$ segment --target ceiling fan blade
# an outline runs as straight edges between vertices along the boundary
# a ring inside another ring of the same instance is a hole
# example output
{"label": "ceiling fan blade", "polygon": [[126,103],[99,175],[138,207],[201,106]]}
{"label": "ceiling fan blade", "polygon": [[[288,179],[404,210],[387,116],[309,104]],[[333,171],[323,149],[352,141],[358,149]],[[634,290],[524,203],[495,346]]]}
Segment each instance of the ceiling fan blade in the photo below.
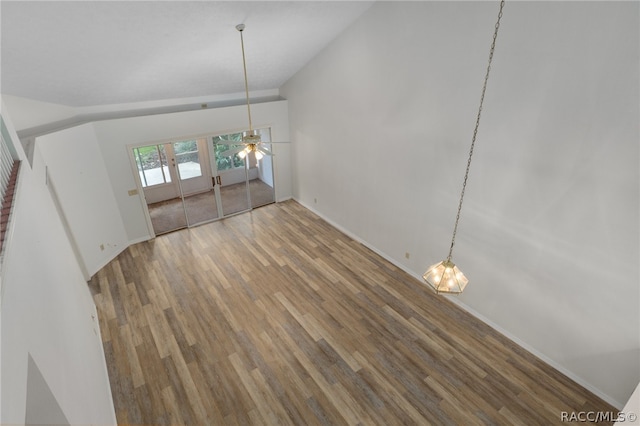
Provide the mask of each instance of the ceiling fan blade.
{"label": "ceiling fan blade", "polygon": [[246,145],[248,144],[242,141],[218,141],[213,143],[216,145],[222,145],[235,146]]}
{"label": "ceiling fan blade", "polygon": [[258,147],[257,146],[256,151],[260,152],[264,155],[269,156],[273,156],[273,155],[269,150],[265,149],[262,147]]}

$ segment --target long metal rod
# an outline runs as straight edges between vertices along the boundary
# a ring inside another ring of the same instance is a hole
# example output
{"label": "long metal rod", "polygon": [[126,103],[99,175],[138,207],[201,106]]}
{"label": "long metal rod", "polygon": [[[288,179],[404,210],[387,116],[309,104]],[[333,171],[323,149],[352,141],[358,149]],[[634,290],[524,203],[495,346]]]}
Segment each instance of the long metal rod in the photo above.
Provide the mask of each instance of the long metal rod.
{"label": "long metal rod", "polygon": [[171,146],[172,164],[176,173],[177,177],[178,186],[180,194],[180,198],[182,203],[183,211],[185,216],[186,226],[188,229],[190,226],[189,217],[185,201],[185,197],[182,185],[182,178],[180,173],[179,164],[176,160],[176,156],[174,146],[175,143],[171,143],[170,146]]}
{"label": "long metal rod", "polygon": [[490,49],[489,57],[484,82],[480,99],[480,103],[474,130],[467,164],[461,193],[453,232],[451,244],[447,260],[449,263],[451,260],[452,254],[459,221],[468,177],[475,143],[479,126],[483,104],[493,56],[498,32],[503,11],[505,0],[501,0],[500,6],[497,20]]}
{"label": "long metal rod", "polygon": [[243,64],[244,76],[245,90],[247,102],[248,117],[249,123],[249,131],[253,130],[252,127],[251,111],[250,104],[248,84],[247,71],[246,64],[245,51],[243,37],[243,31],[245,27],[244,24],[240,24],[236,27],[240,33],[241,37],[241,41]]}
{"label": "long metal rod", "polygon": [[251,196],[249,180],[249,155],[245,156],[245,185],[247,196],[247,206],[248,210],[251,210],[252,208]]}

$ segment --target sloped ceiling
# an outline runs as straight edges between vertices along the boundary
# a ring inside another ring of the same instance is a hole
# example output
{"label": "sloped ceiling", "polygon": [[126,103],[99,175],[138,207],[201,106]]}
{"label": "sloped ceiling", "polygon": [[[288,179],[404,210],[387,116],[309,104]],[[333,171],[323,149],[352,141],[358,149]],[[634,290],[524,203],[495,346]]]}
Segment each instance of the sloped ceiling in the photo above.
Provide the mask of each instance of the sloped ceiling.
{"label": "sloped ceiling", "polygon": [[4,1],[0,2],[1,24],[1,90],[3,94],[72,107],[87,107],[239,93],[244,91],[240,37],[235,25],[243,23],[247,26],[244,33],[250,91],[277,89],[361,15],[374,2],[364,1],[292,1],[226,1]]}

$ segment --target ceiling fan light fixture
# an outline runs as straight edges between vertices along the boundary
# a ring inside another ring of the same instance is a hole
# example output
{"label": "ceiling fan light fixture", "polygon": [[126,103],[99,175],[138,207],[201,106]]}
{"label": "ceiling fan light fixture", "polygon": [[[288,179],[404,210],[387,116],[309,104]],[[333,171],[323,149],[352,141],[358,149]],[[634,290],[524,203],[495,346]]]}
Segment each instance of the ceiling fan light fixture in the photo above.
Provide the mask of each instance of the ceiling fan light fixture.
{"label": "ceiling fan light fixture", "polygon": [[265,155],[270,156],[274,155],[270,151],[262,148],[261,136],[259,130],[253,129],[248,83],[246,61],[244,43],[243,32],[245,28],[245,24],[237,24],[236,29],[240,32],[244,77],[244,81],[249,128],[242,133],[242,143],[246,147],[238,154],[242,160],[249,154],[253,152],[258,161],[262,159]]}

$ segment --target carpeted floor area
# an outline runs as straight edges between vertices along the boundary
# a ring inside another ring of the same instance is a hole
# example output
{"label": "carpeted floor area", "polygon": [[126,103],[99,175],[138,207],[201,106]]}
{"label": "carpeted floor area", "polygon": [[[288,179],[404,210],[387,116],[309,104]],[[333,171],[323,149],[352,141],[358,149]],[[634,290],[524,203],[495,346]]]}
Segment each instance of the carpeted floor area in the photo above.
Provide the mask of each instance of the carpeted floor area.
{"label": "carpeted floor area", "polygon": [[[183,206],[182,199],[178,198],[148,205],[149,211],[155,234],[157,235],[211,221],[219,218],[217,203],[214,191],[212,190],[207,192],[185,197]],[[245,183],[224,186],[220,188],[222,204],[223,217],[249,209]],[[275,202],[274,189],[257,178],[248,182],[252,209]]]}

